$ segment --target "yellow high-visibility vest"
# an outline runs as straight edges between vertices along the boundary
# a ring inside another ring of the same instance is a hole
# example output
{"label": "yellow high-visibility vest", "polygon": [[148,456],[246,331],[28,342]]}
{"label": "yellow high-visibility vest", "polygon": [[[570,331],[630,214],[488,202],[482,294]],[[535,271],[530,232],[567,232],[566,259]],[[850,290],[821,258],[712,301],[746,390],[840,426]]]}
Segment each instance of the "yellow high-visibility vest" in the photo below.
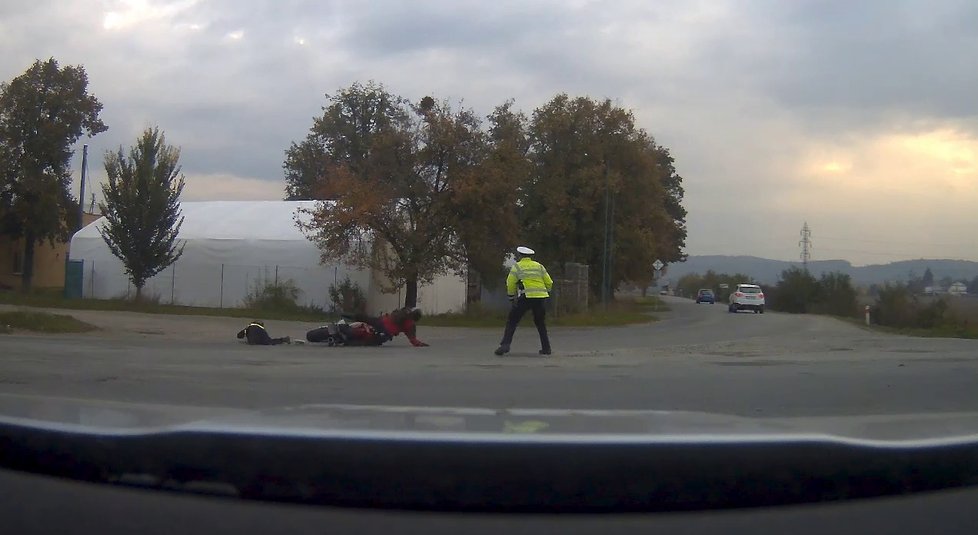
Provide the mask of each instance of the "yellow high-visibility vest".
{"label": "yellow high-visibility vest", "polygon": [[517,295],[518,285],[522,281],[522,294],[529,298],[548,298],[554,282],[543,265],[529,258],[523,258],[512,266],[507,279],[507,294],[512,297]]}

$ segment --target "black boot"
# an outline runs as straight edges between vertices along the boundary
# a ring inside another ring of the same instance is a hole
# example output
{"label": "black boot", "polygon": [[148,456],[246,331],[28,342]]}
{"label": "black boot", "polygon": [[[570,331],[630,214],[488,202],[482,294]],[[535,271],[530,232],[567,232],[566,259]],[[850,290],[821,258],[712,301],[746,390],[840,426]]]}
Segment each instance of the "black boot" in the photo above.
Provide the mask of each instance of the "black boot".
{"label": "black boot", "polygon": [[507,345],[501,345],[495,350],[494,354],[498,356],[502,356],[510,351],[510,347]]}

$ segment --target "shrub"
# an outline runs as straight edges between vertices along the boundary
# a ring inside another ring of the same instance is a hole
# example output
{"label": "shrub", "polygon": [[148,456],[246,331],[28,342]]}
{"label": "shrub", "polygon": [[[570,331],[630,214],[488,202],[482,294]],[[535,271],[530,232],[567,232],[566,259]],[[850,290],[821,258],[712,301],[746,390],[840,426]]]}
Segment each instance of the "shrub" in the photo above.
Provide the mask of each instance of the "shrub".
{"label": "shrub", "polygon": [[886,284],[881,288],[879,288],[876,303],[872,310],[872,316],[877,324],[895,327],[912,327],[915,314],[913,299],[910,290],[904,285],[899,283],[894,285]]}
{"label": "shrub", "polygon": [[766,297],[771,309],[792,313],[806,313],[810,311],[810,307],[815,303],[819,293],[818,282],[811,274],[798,268],[791,268],[783,272],[780,279],[773,292],[769,290]]}
{"label": "shrub", "polygon": [[876,304],[871,311],[875,322],[880,325],[901,328],[913,328],[932,329],[942,327],[956,326],[960,323],[950,310],[947,298],[940,298],[923,302],[912,294],[911,290],[908,286],[901,284],[895,285],[886,285],[879,290]]}
{"label": "shrub", "polygon": [[823,274],[818,282],[816,295],[810,311],[815,313],[842,316],[854,316],[858,313],[857,292],[853,286],[849,275],[837,272]]}
{"label": "shrub", "polygon": [[331,312],[352,313],[363,313],[366,309],[366,297],[358,284],[346,277],[343,281],[338,284],[331,284],[328,291],[331,303]]}
{"label": "shrub", "polygon": [[918,305],[915,318],[916,322],[915,326],[920,328],[931,329],[956,323],[953,317],[948,310],[948,304],[946,300],[942,298],[926,305]]}
{"label": "shrub", "polygon": [[792,268],[783,272],[777,287],[767,292],[769,305],[772,309],[792,313],[812,313],[845,316],[855,315],[857,311],[857,293],[851,282],[850,275],[837,272],[823,274],[818,280],[807,271],[797,268]]}
{"label": "shrub", "polygon": [[321,306],[311,302],[304,306],[300,306],[299,309],[303,312],[322,316],[327,315],[328,311]]}
{"label": "shrub", "polygon": [[258,310],[293,311],[300,309],[297,301],[301,292],[292,279],[275,282],[268,282],[266,278],[257,282],[243,301],[246,308]]}

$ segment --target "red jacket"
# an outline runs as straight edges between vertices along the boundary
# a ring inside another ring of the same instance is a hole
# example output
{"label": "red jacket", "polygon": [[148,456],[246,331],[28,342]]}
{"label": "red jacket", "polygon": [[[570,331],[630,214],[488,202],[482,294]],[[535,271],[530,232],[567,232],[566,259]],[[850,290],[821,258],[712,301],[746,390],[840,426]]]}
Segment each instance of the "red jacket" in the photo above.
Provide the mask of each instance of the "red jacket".
{"label": "red jacket", "polygon": [[428,345],[416,338],[416,323],[410,318],[405,319],[403,323],[399,325],[393,320],[390,314],[384,314],[380,319],[383,324],[385,329],[392,338],[403,332],[409,340],[412,345],[418,347]]}

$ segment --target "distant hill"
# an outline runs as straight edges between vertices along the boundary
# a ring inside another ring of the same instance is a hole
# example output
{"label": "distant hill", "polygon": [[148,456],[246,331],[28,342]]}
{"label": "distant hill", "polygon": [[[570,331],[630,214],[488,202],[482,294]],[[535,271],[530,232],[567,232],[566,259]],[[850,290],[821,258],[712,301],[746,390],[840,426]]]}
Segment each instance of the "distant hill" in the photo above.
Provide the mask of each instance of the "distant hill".
{"label": "distant hill", "polygon": [[[857,267],[844,260],[809,261],[808,270],[817,276],[827,272],[839,271],[850,275],[857,285],[888,282],[903,282],[908,280],[911,272],[918,276],[922,275],[930,267],[936,281],[948,276],[955,280],[971,281],[978,273],[978,262],[943,259],[920,259]],[[794,266],[801,267],[801,263],[744,256],[708,255],[704,256],[690,256],[686,262],[669,265],[665,278],[673,281],[688,273],[705,273],[708,269],[720,273],[741,273],[751,276],[754,280],[764,284],[773,284],[777,282],[782,271]]]}

